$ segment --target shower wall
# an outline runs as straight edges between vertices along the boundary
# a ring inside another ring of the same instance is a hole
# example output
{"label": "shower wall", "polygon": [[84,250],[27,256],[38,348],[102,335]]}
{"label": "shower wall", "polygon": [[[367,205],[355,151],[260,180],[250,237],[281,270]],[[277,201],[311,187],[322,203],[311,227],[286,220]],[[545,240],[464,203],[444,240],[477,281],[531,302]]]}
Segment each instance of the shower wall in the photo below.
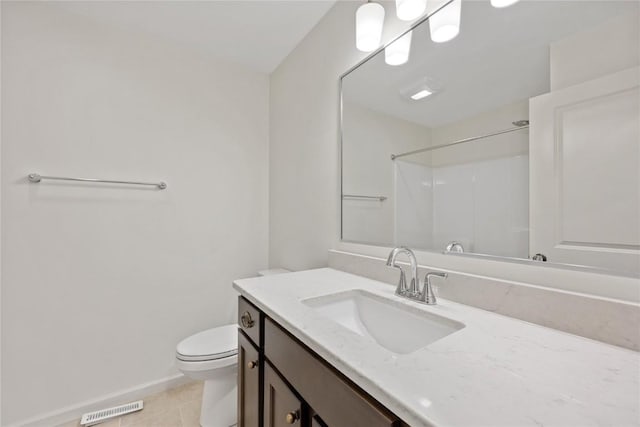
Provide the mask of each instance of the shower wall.
{"label": "shower wall", "polygon": [[[466,251],[492,255],[528,257],[529,197],[528,130],[524,130],[490,137],[458,145],[438,149],[416,156],[410,156],[395,161],[395,214],[394,219],[395,243],[439,251],[443,251],[448,243],[455,240],[463,244]],[[499,130],[513,127],[511,122],[529,118],[528,99],[456,122],[429,129],[432,147],[471,137],[490,134]]]}
{"label": "shower wall", "polygon": [[528,253],[528,155],[518,155],[501,158],[439,167],[435,167],[403,161],[395,161],[395,213],[396,244],[442,251],[450,241],[457,241],[463,244],[466,251],[493,255],[527,257]]}

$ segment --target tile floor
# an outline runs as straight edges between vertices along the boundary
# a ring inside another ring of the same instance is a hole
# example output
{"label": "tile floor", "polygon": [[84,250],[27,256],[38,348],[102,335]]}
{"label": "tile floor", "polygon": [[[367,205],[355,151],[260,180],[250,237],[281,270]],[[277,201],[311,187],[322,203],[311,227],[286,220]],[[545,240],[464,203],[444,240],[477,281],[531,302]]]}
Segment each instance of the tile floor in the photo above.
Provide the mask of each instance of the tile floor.
{"label": "tile floor", "polygon": [[[194,382],[163,392],[148,396],[144,399],[144,409],[101,424],[95,427],[200,427],[199,421],[203,382]],[[60,425],[59,427],[80,427],[79,420]]]}

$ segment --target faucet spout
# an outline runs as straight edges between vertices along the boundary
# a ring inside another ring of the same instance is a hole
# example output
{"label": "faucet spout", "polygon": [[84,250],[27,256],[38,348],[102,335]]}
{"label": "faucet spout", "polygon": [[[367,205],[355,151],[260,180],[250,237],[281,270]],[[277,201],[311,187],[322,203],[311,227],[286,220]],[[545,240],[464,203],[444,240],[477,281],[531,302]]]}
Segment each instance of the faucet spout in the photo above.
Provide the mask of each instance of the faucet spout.
{"label": "faucet spout", "polygon": [[[408,295],[415,296],[419,295],[418,276],[417,261],[415,255],[412,250],[406,247],[396,247],[390,253],[387,260],[387,266],[388,266],[400,269],[401,274],[398,286],[396,290],[396,294],[401,295]],[[411,272],[411,280],[409,286],[407,286],[405,274],[401,267],[396,262],[396,258],[401,253],[405,254],[409,257]]]}

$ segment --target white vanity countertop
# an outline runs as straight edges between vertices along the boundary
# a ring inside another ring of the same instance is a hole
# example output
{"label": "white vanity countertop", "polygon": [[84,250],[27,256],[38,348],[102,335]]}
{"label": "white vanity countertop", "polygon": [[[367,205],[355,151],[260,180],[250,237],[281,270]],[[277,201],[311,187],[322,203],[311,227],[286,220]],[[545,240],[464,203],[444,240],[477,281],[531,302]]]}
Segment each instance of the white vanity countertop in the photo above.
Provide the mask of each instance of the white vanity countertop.
{"label": "white vanity countertop", "polygon": [[[273,319],[411,426],[580,426],[640,426],[640,354],[635,352],[441,299],[436,306],[428,306],[394,296],[394,286],[335,270],[326,268],[280,275],[238,280],[234,282],[234,288]],[[465,324],[464,328],[411,354],[397,355],[336,323],[331,322],[300,301],[305,299],[350,290],[364,290]]]}

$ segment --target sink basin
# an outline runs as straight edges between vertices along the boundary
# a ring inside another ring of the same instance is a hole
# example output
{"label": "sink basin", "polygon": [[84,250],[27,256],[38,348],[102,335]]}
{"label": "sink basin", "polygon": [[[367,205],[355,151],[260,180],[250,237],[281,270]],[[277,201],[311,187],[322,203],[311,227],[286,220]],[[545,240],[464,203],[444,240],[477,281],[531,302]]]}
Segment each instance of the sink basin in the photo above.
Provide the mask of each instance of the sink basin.
{"label": "sink basin", "polygon": [[459,330],[464,328],[464,324],[453,320],[420,310],[380,296],[364,291],[355,290],[341,293],[306,299],[301,302],[325,317],[362,336],[370,339],[391,352],[398,354],[409,354]]}

